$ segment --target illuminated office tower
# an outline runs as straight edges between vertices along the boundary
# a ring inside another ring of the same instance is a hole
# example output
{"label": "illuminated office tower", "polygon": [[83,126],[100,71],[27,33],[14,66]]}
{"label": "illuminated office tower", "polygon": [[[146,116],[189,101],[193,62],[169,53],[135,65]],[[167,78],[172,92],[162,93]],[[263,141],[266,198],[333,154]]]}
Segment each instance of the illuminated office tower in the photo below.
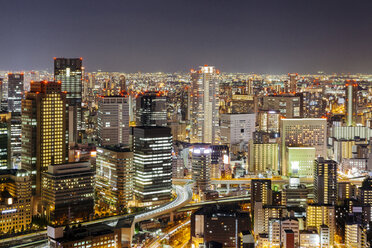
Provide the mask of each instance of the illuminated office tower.
{"label": "illuminated office tower", "polygon": [[133,152],[127,148],[118,146],[97,147],[96,168],[96,182],[95,180],[96,187],[95,189],[98,200],[97,204],[104,209],[106,209],[116,213],[120,213],[125,210],[128,206],[129,201],[133,200]]}
{"label": "illuminated office tower", "polygon": [[13,168],[20,168],[21,164],[22,144],[22,126],[21,113],[16,112],[12,112],[11,115],[9,122],[10,122],[10,130],[8,130],[10,137],[10,152],[9,165]]}
{"label": "illuminated office tower", "polygon": [[68,124],[67,128],[69,133],[68,138],[68,142],[72,144],[79,141],[79,133],[81,129],[82,123],[82,115],[81,111],[82,97],[82,58],[54,58],[54,81],[61,81],[62,85],[61,91],[66,92],[66,101],[68,105]]}
{"label": "illuminated office tower", "polygon": [[221,114],[221,124],[220,128],[221,136],[221,140],[222,144],[228,145],[230,146],[242,143],[247,144],[252,139],[252,135],[255,130],[256,114]]}
{"label": "illuminated office tower", "polygon": [[7,119],[7,117],[10,115],[1,115],[0,126],[0,169],[8,169],[8,161],[10,160],[9,141],[9,123]]}
{"label": "illuminated office tower", "polygon": [[280,121],[280,114],[278,111],[270,110],[269,111],[265,110],[261,110],[258,112],[258,116],[257,118],[259,126],[258,130],[261,131],[271,133],[279,133]]}
{"label": "illuminated office tower", "polygon": [[145,92],[139,94],[136,98],[136,126],[167,126],[167,108],[166,97],[163,92]]}
{"label": "illuminated office tower", "polygon": [[9,73],[8,76],[8,111],[11,112],[21,112],[21,105],[22,97],[24,89],[24,75],[23,73],[17,74]]}
{"label": "illuminated office tower", "polygon": [[31,210],[31,179],[30,174],[28,171],[21,169],[20,170],[14,169],[6,169],[4,170],[0,170],[0,227],[0,233],[8,233],[12,231],[19,232],[27,230],[31,222],[32,211]]}
{"label": "illuminated office tower", "polygon": [[321,157],[319,157],[315,160],[314,173],[314,186],[315,202],[321,204],[328,204],[335,205],[337,200],[337,162],[330,160],[325,160]]}
{"label": "illuminated office tower", "polygon": [[136,199],[143,205],[152,205],[158,202],[168,201],[171,197],[172,185],[172,142],[171,129],[166,127],[135,127],[133,130],[133,141],[134,163],[135,172],[134,189]]}
{"label": "illuminated office tower", "polygon": [[322,225],[326,225],[329,229],[329,242],[331,246],[333,245],[335,230],[335,207],[331,205],[311,204],[307,206],[306,215],[306,224],[308,228],[316,228],[320,234],[322,226]]}
{"label": "illuminated office tower", "polygon": [[256,174],[263,173],[270,171],[277,173],[279,169],[279,144],[275,143],[254,143],[252,139],[249,146],[249,155],[250,153],[249,160],[249,171],[256,173]]}
{"label": "illuminated office tower", "polygon": [[218,143],[219,123],[219,81],[220,83],[219,75],[219,71],[212,66],[205,65],[200,67],[197,71],[191,70],[190,107],[191,135],[191,143],[209,143],[214,144]]}
{"label": "illuminated office tower", "polygon": [[22,100],[22,159],[21,164],[22,168],[31,172],[32,176],[32,185],[33,193],[40,197],[41,189],[41,173],[47,170],[49,165],[54,164],[62,164],[66,162],[68,149],[66,139],[67,134],[66,125],[66,94],[61,91],[61,82],[55,82],[41,81],[41,82],[31,82],[31,90],[26,95],[24,100]]}
{"label": "illuminated office tower", "polygon": [[72,163],[56,165],[49,165],[48,170],[42,173],[42,203],[49,220],[54,224],[62,224],[66,222],[86,221],[94,214],[94,178],[95,174],[89,162],[78,162],[76,163]]}
{"label": "illuminated office tower", "polygon": [[297,89],[297,82],[298,74],[296,73],[290,73],[288,74],[289,78],[289,92],[294,93],[296,93]]}
{"label": "illuminated office tower", "polygon": [[212,151],[211,147],[207,144],[196,144],[190,148],[190,152],[192,167],[192,180],[194,183],[193,193],[197,194],[202,193],[210,189],[211,185],[210,183],[211,177],[211,159]]}
{"label": "illuminated office tower", "polygon": [[128,97],[123,95],[124,96],[100,96],[98,99],[98,141],[100,146],[112,145],[125,144],[129,144],[129,108]]}
{"label": "illuminated office tower", "polygon": [[351,126],[356,124],[357,108],[358,98],[357,100],[358,90],[358,84],[354,82],[347,82],[345,85],[345,104],[346,122],[347,126]]}
{"label": "illuminated office tower", "polygon": [[252,179],[251,182],[251,192],[252,206],[254,202],[262,202],[264,206],[265,205],[271,205],[272,201],[272,197],[271,180],[269,179]]}
{"label": "illuminated office tower", "polygon": [[246,81],[246,94],[250,95],[254,95],[254,87],[253,80],[254,79],[250,78]]}
{"label": "illuminated office tower", "polygon": [[278,95],[273,95],[265,96],[261,99],[263,100],[262,110],[269,110],[267,111],[273,110],[278,111],[283,117],[290,118],[302,118],[303,116],[303,98],[302,94],[282,94]]}
{"label": "illuminated office tower", "polygon": [[315,156],[318,157],[318,156],[325,157],[327,156],[327,120],[322,118],[302,118],[300,119],[281,119],[281,152],[282,156],[281,167],[281,171],[282,175],[288,175],[288,162],[286,154],[287,147],[315,147]]}

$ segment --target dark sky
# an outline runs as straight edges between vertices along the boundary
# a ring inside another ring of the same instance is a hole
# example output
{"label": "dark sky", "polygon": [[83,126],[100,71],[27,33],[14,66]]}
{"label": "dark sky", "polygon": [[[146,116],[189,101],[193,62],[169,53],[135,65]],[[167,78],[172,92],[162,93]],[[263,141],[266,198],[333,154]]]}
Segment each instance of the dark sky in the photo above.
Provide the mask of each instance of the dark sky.
{"label": "dark sky", "polygon": [[47,69],[52,70],[53,57],[83,57],[85,65],[88,71],[96,70],[133,72],[138,71],[164,71],[168,72],[188,70],[199,65],[207,64],[214,65],[226,72],[252,72],[261,73],[314,72],[321,70],[328,72],[355,72],[372,73],[372,0],[366,0],[297,0],[293,1],[285,0],[202,0],[198,1],[188,0],[100,0],[10,0],[1,2],[0,26],[2,36],[0,40],[0,69],[13,70]]}

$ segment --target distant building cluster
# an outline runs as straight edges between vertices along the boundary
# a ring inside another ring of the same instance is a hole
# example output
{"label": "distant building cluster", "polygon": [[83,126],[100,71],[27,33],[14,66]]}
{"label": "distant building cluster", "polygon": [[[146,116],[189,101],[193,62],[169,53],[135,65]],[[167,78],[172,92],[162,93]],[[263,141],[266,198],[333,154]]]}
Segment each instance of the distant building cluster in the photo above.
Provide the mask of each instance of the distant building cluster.
{"label": "distant building cluster", "polygon": [[[283,75],[263,75],[221,72],[213,66],[205,65],[186,73],[147,73],[89,72],[84,69],[82,58],[54,58],[54,71],[0,72],[0,235],[11,235],[42,229],[42,223],[47,223],[50,244],[55,247],[94,247],[106,242],[104,247],[128,247],[133,240],[132,226],[125,224],[125,233],[102,223],[80,227],[60,229],[71,224],[133,214],[162,206],[177,198],[173,185],[191,186],[195,207],[187,210],[191,218],[180,216],[190,221],[187,242],[192,247],[364,247],[370,247],[372,212],[372,77],[368,75],[328,75],[321,73],[314,75],[301,75],[294,73]],[[233,201],[241,199],[240,205],[206,204],[223,198]],[[141,226],[160,226],[165,231],[164,224],[158,220]]]}

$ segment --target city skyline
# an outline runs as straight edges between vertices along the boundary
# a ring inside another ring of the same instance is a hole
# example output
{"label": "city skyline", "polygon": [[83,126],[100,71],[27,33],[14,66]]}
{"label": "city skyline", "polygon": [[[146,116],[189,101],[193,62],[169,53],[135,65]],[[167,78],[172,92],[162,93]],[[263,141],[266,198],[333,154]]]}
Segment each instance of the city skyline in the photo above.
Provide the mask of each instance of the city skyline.
{"label": "city skyline", "polygon": [[185,4],[172,1],[151,2],[95,1],[65,1],[61,4],[48,1],[40,1],[33,3],[26,1],[3,2],[2,23],[10,23],[3,30],[7,37],[0,41],[4,58],[0,64],[0,69],[9,70],[52,70],[49,63],[51,57],[83,57],[87,71],[101,70],[106,71],[122,71],[126,72],[145,71],[153,72],[160,71],[186,71],[198,64],[207,64],[214,65],[222,71],[230,72],[283,73],[294,71],[299,73],[323,71],[330,73],[368,73],[372,65],[372,55],[368,48],[372,38],[368,31],[372,19],[368,12],[372,3],[365,1],[359,1],[352,5],[347,1],[338,1],[336,5],[331,2],[315,1],[308,2],[288,1],[271,1],[257,2],[237,1],[233,3],[222,1],[189,1]]}

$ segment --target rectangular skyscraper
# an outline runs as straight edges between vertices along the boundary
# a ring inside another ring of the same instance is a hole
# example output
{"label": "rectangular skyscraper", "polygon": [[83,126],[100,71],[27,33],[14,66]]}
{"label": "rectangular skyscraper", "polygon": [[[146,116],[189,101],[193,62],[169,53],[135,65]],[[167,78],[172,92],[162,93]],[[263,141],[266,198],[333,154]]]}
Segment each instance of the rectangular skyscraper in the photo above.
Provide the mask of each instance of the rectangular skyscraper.
{"label": "rectangular skyscraper", "polygon": [[358,98],[357,100],[358,92],[358,84],[354,81],[348,81],[345,85],[345,97],[346,95],[345,102],[346,122],[347,126],[350,126],[355,125],[356,121],[357,112],[357,108]]}
{"label": "rectangular skyscraper", "polygon": [[171,162],[172,142],[171,129],[166,127],[135,127],[133,130],[133,147],[134,157],[135,179],[135,185],[134,190],[136,198],[138,201],[145,205],[151,205],[157,202],[169,200],[171,196],[172,184],[172,167]]}
{"label": "rectangular skyscraper", "polygon": [[61,91],[61,83],[44,81],[40,82],[31,82],[31,90],[27,93],[25,98],[22,102],[22,159],[21,166],[32,173],[32,185],[33,193],[40,197],[41,189],[41,172],[45,172],[50,164],[61,164],[66,162],[67,151],[66,132],[66,94]]}
{"label": "rectangular skyscraper", "polygon": [[318,157],[315,162],[314,175],[314,187],[315,201],[320,204],[328,204],[335,205],[337,200],[337,162],[332,160],[325,160],[321,157]]}
{"label": "rectangular skyscraper", "polygon": [[129,145],[129,98],[127,95],[123,96],[102,96],[98,98],[98,138],[100,146],[113,145],[124,144]]}
{"label": "rectangular skyscraper", "polygon": [[69,122],[67,127],[69,131],[69,143],[75,143],[79,141],[79,132],[82,126],[82,115],[81,111],[82,97],[82,58],[54,58],[54,81],[61,81],[62,85],[61,91],[66,93],[66,97],[67,103],[69,107],[68,112],[68,118]]}
{"label": "rectangular skyscraper", "polygon": [[219,76],[219,71],[212,66],[205,65],[200,67],[200,69],[196,71],[192,70],[191,73],[190,108],[191,134],[191,143],[208,143],[217,144],[219,135],[219,85],[220,81]]}
{"label": "rectangular skyscraper", "polygon": [[21,112],[21,105],[22,97],[24,89],[24,75],[23,73],[17,74],[9,73],[8,76],[8,111],[11,112]]}
{"label": "rectangular skyscraper", "polygon": [[166,97],[163,92],[145,92],[139,94],[136,98],[136,111],[137,109],[136,122],[137,126],[167,126],[167,112]]}
{"label": "rectangular skyscraper", "polygon": [[96,181],[96,193],[97,199],[96,204],[105,209],[117,213],[122,213],[128,206],[129,201],[133,200],[133,152],[127,148],[119,146],[106,146],[97,148]]}

